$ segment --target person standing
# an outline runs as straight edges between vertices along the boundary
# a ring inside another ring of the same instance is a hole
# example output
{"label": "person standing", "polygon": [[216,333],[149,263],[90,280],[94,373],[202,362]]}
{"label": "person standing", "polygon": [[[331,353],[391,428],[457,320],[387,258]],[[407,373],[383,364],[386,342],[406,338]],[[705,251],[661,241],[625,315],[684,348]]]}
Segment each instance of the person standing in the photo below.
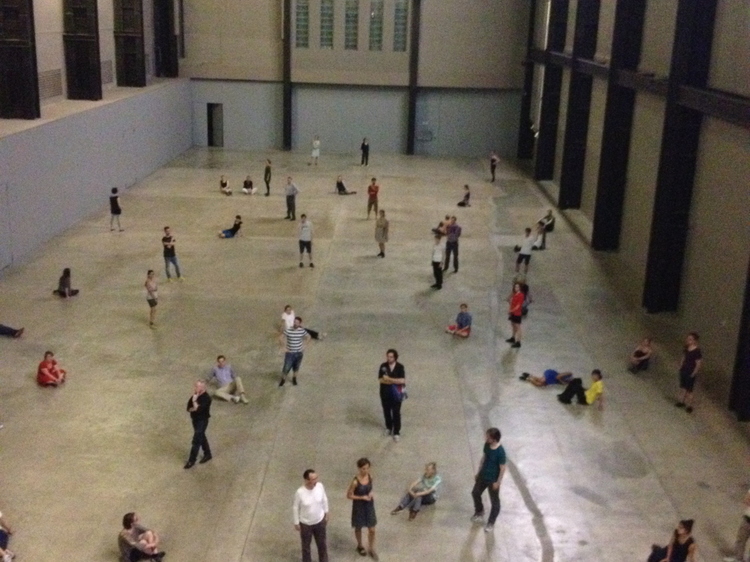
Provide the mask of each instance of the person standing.
{"label": "person standing", "polygon": [[111,215],[110,220],[110,231],[114,231],[114,223],[116,222],[119,230],[121,233],[124,229],[121,227],[120,220],[120,215],[122,214],[122,210],[120,205],[118,192],[118,188],[114,187],[111,190],[111,194],[109,198],[110,210]]}
{"label": "person standing", "polygon": [[270,159],[267,159],[264,171],[264,182],[266,186],[266,196],[270,196],[270,184],[272,177],[272,163]]}
{"label": "person standing", "polygon": [[362,142],[360,147],[361,153],[361,165],[368,166],[369,164],[369,143],[367,138],[365,137]]}
{"label": "person standing", "polygon": [[484,529],[488,533],[492,531],[501,507],[499,495],[501,485],[506,469],[506,454],[501,442],[501,433],[498,428],[492,427],[486,431],[482,458],[479,465],[479,470],[475,477],[475,483],[471,493],[474,503],[474,514],[471,518],[472,522],[479,523],[484,521],[484,507],[482,499],[483,492],[487,489],[492,507]]}
{"label": "person standing", "polygon": [[380,390],[380,398],[384,416],[385,426],[384,435],[391,436],[397,443],[400,439],[401,421],[401,408],[404,397],[405,379],[405,370],[403,365],[398,362],[398,352],[394,349],[388,349],[386,355],[386,361],[380,365],[378,375]]}
{"label": "person standing", "polygon": [[517,274],[520,270],[520,265],[524,262],[524,273],[528,273],[529,264],[534,244],[536,240],[536,237],[532,235],[532,231],[531,228],[525,228],[525,235],[520,246],[518,255],[515,268]]}
{"label": "person standing", "polygon": [[386,218],[385,210],[380,210],[378,219],[376,220],[375,227],[375,239],[378,244],[380,252],[379,251],[378,257],[385,258],[385,245],[388,241],[389,231],[389,222]]}
{"label": "person standing", "polygon": [[205,383],[209,383],[214,379],[218,387],[214,395],[226,401],[230,401],[234,403],[239,403],[248,404],[242,380],[235,373],[231,365],[227,364],[225,356],[219,355],[217,358],[217,365],[213,367],[211,373]]}
{"label": "person standing", "polygon": [[[366,458],[360,458],[357,462],[358,472],[350,484],[347,493],[347,498],[352,500],[352,509],[351,524],[354,529],[357,546],[357,552],[362,556],[370,555],[374,560],[378,560],[378,556],[375,550],[375,532],[377,521],[375,510],[372,480],[370,472],[370,461]],[[366,552],[362,542],[362,530],[365,526],[368,530],[368,548]]]}
{"label": "person standing", "polygon": [[[280,332],[283,332],[285,329],[293,327],[296,316],[291,306],[292,305],[286,305],[281,316],[281,323]],[[309,334],[311,338],[319,341],[324,339],[328,335],[324,332],[319,332],[308,327],[304,327],[305,331]]]}
{"label": "person standing", "polygon": [[367,209],[367,218],[369,219],[371,211],[374,209],[377,218],[378,212],[378,201],[379,187],[376,183],[376,178],[373,177],[370,184],[367,189],[368,196]]}
{"label": "person standing", "polygon": [[206,390],[206,386],[205,382],[200,380],[195,382],[194,387],[194,392],[187,403],[187,410],[190,414],[194,432],[192,440],[192,444],[188,461],[184,466],[184,469],[189,469],[193,467],[195,463],[200,449],[203,449],[203,455],[199,462],[201,464],[208,462],[212,459],[212,455],[206,435],[206,431],[209,423],[210,415],[210,408],[212,400]]}
{"label": "person standing", "polygon": [[318,161],[320,154],[320,147],[321,143],[318,135],[315,135],[312,142],[311,161],[316,166],[318,165]]}
{"label": "person standing", "polygon": [[168,282],[171,282],[171,275],[169,266],[170,262],[174,266],[177,278],[181,280],[181,274],[178,262],[177,260],[175,247],[176,239],[172,234],[169,226],[164,226],[164,235],[162,238],[163,254],[165,265],[165,270]]}
{"label": "person standing", "polygon": [[722,558],[724,562],[744,562],[747,543],[750,538],[750,489],[745,495],[743,502],[745,506],[744,514],[737,532],[737,536],[734,548],[734,555]]}
{"label": "person standing", "polygon": [[329,508],[328,499],[323,485],[319,482],[317,473],[312,469],[306,469],[303,474],[304,484],[296,491],[293,504],[293,520],[295,530],[300,533],[302,556],[302,562],[312,562],[311,551],[311,542],[314,537],[318,553],[319,562],[328,562],[326,534],[326,529],[329,518]]}
{"label": "person standing", "polygon": [[297,374],[302,363],[304,350],[305,342],[310,340],[310,336],[302,326],[302,318],[298,316],[294,320],[294,325],[290,328],[285,328],[280,337],[280,341],[285,345],[284,363],[282,369],[282,376],[278,387],[285,385],[286,377],[291,369],[293,373],[292,384],[297,386]]}
{"label": "person standing", "polygon": [[2,557],[3,562],[8,562],[14,558],[15,558],[15,553],[8,548],[9,537],[14,533],[0,511],[0,557]]}
{"label": "person standing", "polygon": [[458,256],[459,252],[459,238],[461,235],[462,231],[461,227],[457,224],[457,218],[452,215],[446,229],[446,251],[445,262],[443,267],[443,271],[448,271],[451,254],[453,254],[453,259],[454,273],[457,273],[459,268],[459,260]]}
{"label": "person standing", "polygon": [[299,191],[295,184],[292,182],[292,178],[290,175],[287,179],[287,184],[285,188],[286,202],[287,211],[286,220],[296,220],[296,195],[299,194]]}
{"label": "person standing", "polygon": [[491,178],[491,182],[494,183],[496,178],[496,170],[499,159],[498,155],[493,151],[490,156]]}
{"label": "person standing", "polygon": [[688,413],[693,413],[693,392],[696,378],[702,366],[702,353],[698,344],[699,340],[699,335],[695,332],[690,332],[687,336],[682,360],[679,371],[679,390],[677,399],[675,406],[679,408],[685,407]]}
{"label": "person standing", "polygon": [[506,342],[511,344],[512,348],[521,348],[521,326],[523,314],[523,304],[526,297],[522,290],[521,283],[514,283],[512,292],[508,299],[509,305],[509,314],[508,319],[511,324],[512,334],[510,338],[506,339]]}
{"label": "person standing", "polygon": [[301,214],[301,221],[298,227],[299,249],[300,257],[299,266],[300,268],[304,267],[303,262],[303,257],[305,250],[308,253],[309,267],[314,269],[314,264],[312,260],[312,248],[313,226],[311,222],[307,218],[305,214]]}
{"label": "person standing", "polygon": [[153,328],[155,325],[156,308],[158,303],[158,289],[155,275],[153,270],[147,270],[147,277],[144,285],[146,292],[147,302],[149,306],[149,326]]}
{"label": "person standing", "polygon": [[430,287],[438,290],[442,288],[443,278],[443,266],[444,250],[441,241],[441,235],[437,235],[433,238],[435,242],[432,251],[432,266],[435,283]]}

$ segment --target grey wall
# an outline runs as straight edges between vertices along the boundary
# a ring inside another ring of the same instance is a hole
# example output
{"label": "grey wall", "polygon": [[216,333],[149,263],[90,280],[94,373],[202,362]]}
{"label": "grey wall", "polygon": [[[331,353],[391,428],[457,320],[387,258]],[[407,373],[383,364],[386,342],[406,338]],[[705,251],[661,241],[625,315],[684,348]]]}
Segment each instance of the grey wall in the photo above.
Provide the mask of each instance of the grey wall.
{"label": "grey wall", "polygon": [[216,81],[192,80],[193,124],[193,144],[197,146],[207,146],[207,103],[223,103],[224,133],[224,148],[231,149],[257,150],[280,149],[282,144],[282,85],[278,83],[231,81]]}
{"label": "grey wall", "polygon": [[406,130],[408,99],[406,89],[389,88],[338,86],[310,86],[296,85],[293,94],[293,148],[306,150],[311,147],[312,138],[316,134],[320,136],[322,155],[327,151],[335,153],[358,153],[363,137],[368,137],[372,153],[403,153],[406,148]]}
{"label": "grey wall", "polygon": [[0,139],[0,189],[7,184],[5,199],[0,192],[0,233],[11,232],[11,237],[0,236],[0,256],[10,254],[14,262],[28,255],[43,243],[107,203],[106,195],[112,186],[126,187],[132,185],[157,169],[191,146],[191,131],[190,84],[186,81],[169,81],[127,98],[112,102],[16,133]]}
{"label": "grey wall", "polygon": [[421,90],[417,100],[417,139],[415,150],[417,154],[431,156],[485,157],[492,150],[496,150],[501,157],[515,158],[520,110],[521,92],[517,90],[486,91],[480,90],[465,91],[457,90]]}

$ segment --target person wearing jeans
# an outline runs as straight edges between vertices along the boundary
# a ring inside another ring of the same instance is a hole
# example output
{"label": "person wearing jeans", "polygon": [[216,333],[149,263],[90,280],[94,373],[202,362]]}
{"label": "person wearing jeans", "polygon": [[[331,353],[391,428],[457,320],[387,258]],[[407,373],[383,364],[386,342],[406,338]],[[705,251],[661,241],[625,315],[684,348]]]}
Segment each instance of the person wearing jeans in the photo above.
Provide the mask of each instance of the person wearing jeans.
{"label": "person wearing jeans", "polygon": [[18,329],[7,326],[0,324],[0,336],[4,336],[16,338],[20,337],[24,333],[24,328],[20,328]]}
{"label": "person wearing jeans", "polygon": [[162,238],[163,254],[165,265],[165,271],[168,282],[171,281],[171,275],[169,267],[170,262],[174,266],[177,278],[181,280],[181,275],[179,265],[176,256],[175,246],[176,238],[173,237],[169,226],[164,226],[164,235]]}
{"label": "person wearing jeans", "polygon": [[288,372],[293,371],[292,385],[297,385],[297,374],[302,363],[305,342],[310,340],[310,336],[302,326],[302,317],[296,316],[292,328],[285,328],[280,337],[281,342],[285,345],[285,349],[284,362],[282,370],[282,377],[278,386],[284,386]]}
{"label": "person wearing jeans", "polygon": [[501,444],[501,433],[499,429],[494,427],[487,430],[485,434],[485,443],[480,468],[475,477],[475,483],[471,493],[474,504],[474,514],[471,521],[477,523],[484,521],[484,507],[482,499],[483,492],[487,490],[490,498],[491,508],[484,530],[488,533],[492,531],[500,510],[499,492],[501,483],[506,470],[506,456],[504,448]]}
{"label": "person wearing jeans", "polygon": [[412,483],[398,505],[390,514],[395,515],[404,509],[409,508],[409,521],[413,520],[417,515],[420,510],[422,505],[432,505],[437,501],[438,489],[441,483],[441,478],[437,473],[436,462],[429,462],[425,467],[425,471],[423,476]]}
{"label": "person wearing jeans", "polygon": [[311,542],[314,537],[318,553],[319,562],[328,562],[326,535],[326,529],[329,516],[329,510],[328,499],[324,487],[318,480],[317,473],[312,469],[306,469],[303,475],[305,483],[296,492],[293,505],[293,520],[295,529],[300,533],[302,556],[302,562],[312,562],[311,549]]}

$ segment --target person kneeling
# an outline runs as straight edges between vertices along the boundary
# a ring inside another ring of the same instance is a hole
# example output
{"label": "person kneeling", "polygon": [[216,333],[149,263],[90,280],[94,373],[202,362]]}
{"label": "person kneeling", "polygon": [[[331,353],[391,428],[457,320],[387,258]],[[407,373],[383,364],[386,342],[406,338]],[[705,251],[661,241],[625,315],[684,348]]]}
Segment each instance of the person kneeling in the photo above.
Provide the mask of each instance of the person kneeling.
{"label": "person kneeling", "polygon": [[64,369],[60,368],[57,362],[54,358],[54,353],[51,351],[45,351],[44,360],[39,364],[37,374],[37,382],[40,386],[51,387],[55,387],[65,382],[66,372]]}
{"label": "person kneeling", "polygon": [[430,505],[435,503],[437,499],[438,489],[441,482],[441,478],[437,473],[436,462],[430,462],[425,467],[425,471],[422,477],[412,483],[398,505],[391,513],[392,516],[407,508],[409,509],[409,521],[413,520],[417,515],[420,510],[422,505]]}
{"label": "person kneeling", "polygon": [[588,390],[584,389],[581,379],[577,378],[572,379],[563,392],[558,395],[558,400],[564,404],[570,404],[573,396],[577,397],[578,404],[585,405],[592,405],[598,401],[598,407],[601,411],[604,406],[604,387],[602,379],[602,372],[598,369],[594,369],[591,374],[593,382],[591,386]]}
{"label": "person kneeling", "polygon": [[234,238],[239,231],[241,227],[242,223],[241,217],[240,215],[236,215],[234,223],[232,227],[224,230],[219,233],[219,238]]}
{"label": "person kneeling", "polygon": [[469,337],[471,332],[472,318],[471,314],[468,311],[468,305],[463,302],[460,306],[460,311],[457,316],[455,324],[451,324],[446,328],[446,332],[453,335],[464,338]]}
{"label": "person kneeling", "polygon": [[144,560],[156,560],[160,561],[165,556],[165,552],[160,552],[158,548],[160,539],[156,532],[148,529],[140,524],[138,514],[131,512],[124,515],[123,520],[123,530],[119,533],[118,540],[118,544],[123,562],[138,562]]}

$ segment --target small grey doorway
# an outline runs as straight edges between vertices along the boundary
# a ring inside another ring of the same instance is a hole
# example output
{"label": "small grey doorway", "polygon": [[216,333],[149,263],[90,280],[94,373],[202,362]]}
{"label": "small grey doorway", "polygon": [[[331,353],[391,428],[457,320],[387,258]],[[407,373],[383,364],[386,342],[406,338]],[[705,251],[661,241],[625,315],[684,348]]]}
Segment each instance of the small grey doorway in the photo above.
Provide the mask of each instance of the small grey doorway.
{"label": "small grey doorway", "polygon": [[224,147],[223,124],[223,104],[215,103],[207,103],[207,143],[209,147]]}

